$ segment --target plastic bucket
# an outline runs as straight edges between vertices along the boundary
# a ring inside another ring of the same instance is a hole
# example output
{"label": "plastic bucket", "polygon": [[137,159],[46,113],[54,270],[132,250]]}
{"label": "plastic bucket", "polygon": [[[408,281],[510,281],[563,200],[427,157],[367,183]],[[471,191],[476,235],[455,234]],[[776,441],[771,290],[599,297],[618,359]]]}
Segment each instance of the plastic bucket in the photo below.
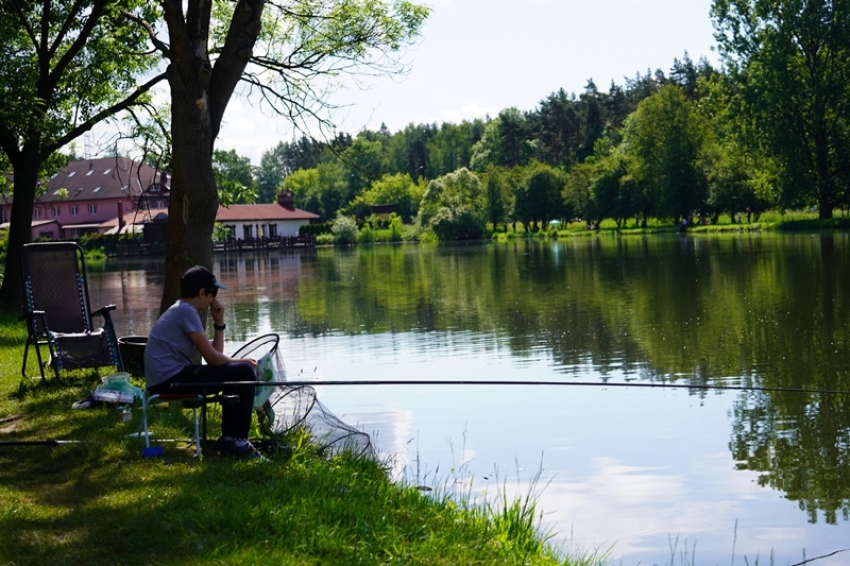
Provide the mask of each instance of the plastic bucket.
{"label": "plastic bucket", "polygon": [[132,374],[140,377],[144,375],[144,355],[148,337],[146,336],[124,336],[118,338],[118,344],[121,356],[126,370]]}

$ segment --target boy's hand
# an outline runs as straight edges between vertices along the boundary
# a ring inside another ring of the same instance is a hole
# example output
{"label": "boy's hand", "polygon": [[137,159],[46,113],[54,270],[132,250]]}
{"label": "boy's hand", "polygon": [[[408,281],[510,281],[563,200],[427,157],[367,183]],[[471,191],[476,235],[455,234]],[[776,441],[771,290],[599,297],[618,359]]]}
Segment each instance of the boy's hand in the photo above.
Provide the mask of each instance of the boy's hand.
{"label": "boy's hand", "polygon": [[215,324],[219,325],[223,324],[224,308],[222,304],[215,299],[214,299],[210,306],[210,313],[212,316]]}

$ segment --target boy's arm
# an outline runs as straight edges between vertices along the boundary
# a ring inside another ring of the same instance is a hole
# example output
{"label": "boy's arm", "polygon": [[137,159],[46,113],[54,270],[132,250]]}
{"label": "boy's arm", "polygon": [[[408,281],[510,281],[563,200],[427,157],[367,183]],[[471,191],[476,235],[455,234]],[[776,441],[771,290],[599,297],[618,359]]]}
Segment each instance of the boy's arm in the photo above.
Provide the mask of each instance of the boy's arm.
{"label": "boy's arm", "polygon": [[[221,365],[234,362],[246,362],[256,367],[256,360],[251,358],[243,358],[239,359],[231,358],[214,348],[214,346],[208,338],[205,332],[199,331],[189,333],[188,335],[208,365]],[[223,337],[219,336],[217,338],[223,342]],[[221,331],[215,334],[222,335]]]}
{"label": "boy's arm", "polygon": [[[220,365],[232,362],[237,361],[225,355],[215,347],[208,337],[205,332],[199,331],[187,334],[204,359],[210,365]],[[221,332],[216,332],[217,336],[216,338],[221,342],[220,346],[223,350],[223,337]]]}
{"label": "boy's arm", "polygon": [[[214,299],[211,304],[210,309],[210,313],[214,322],[214,326],[222,327],[224,324],[224,307],[219,301]],[[214,330],[214,337],[212,343],[214,349],[220,353],[224,352],[224,330]]]}

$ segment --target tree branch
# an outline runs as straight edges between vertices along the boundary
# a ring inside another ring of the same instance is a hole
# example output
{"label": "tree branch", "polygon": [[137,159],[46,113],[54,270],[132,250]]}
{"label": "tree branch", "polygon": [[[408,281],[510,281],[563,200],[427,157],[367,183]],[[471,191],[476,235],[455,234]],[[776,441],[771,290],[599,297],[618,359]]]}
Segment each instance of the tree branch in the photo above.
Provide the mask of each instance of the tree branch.
{"label": "tree branch", "polygon": [[[49,87],[52,92],[68,66],[84,47],[89,39],[92,32],[99,22],[108,0],[95,0],[88,18],[72,44],[49,74]],[[44,100],[49,100],[46,96]]]}
{"label": "tree branch", "polygon": [[0,149],[14,162],[21,152],[18,146],[17,139],[11,131],[6,127],[5,122],[0,121]]}
{"label": "tree branch", "polygon": [[109,116],[133,106],[140,97],[149,91],[157,84],[166,78],[166,73],[160,73],[140,87],[129,96],[121,101],[109,107],[102,110],[84,122],[80,124],[52,143],[45,143],[40,152],[45,158],[55,151],[91,129],[98,123]]}
{"label": "tree branch", "polygon": [[210,81],[210,114],[214,137],[218,135],[225,110],[235,88],[252,56],[253,50],[261,29],[261,21],[265,0],[240,0],[235,9],[221,54],[216,61]]}
{"label": "tree branch", "polygon": [[172,64],[179,68],[182,75],[192,58],[192,50],[189,44],[188,32],[187,28],[181,0],[163,0],[162,3],[164,14],[164,18],[167,25],[171,42],[169,53],[169,58]]}
{"label": "tree branch", "polygon": [[165,58],[170,58],[170,49],[169,45],[158,38],[155,31],[150,23],[142,18],[137,16],[126,10],[122,10],[122,15],[126,18],[140,25],[147,31],[149,39],[153,44],[155,49],[162,53]]}
{"label": "tree branch", "polygon": [[46,53],[46,60],[52,59],[61,44],[63,38],[65,38],[69,32],[72,23],[81,11],[84,3],[83,0],[77,0],[66,17],[63,23],[62,28],[57,35],[56,39],[49,49],[47,47],[47,33],[49,30],[49,20],[43,28],[43,35],[44,47],[43,52]]}
{"label": "tree branch", "polygon": [[39,43],[34,30],[29,24],[29,22],[21,8],[18,0],[13,0],[14,8],[15,12],[17,13],[18,19],[33,44],[35,50],[38,51]]}

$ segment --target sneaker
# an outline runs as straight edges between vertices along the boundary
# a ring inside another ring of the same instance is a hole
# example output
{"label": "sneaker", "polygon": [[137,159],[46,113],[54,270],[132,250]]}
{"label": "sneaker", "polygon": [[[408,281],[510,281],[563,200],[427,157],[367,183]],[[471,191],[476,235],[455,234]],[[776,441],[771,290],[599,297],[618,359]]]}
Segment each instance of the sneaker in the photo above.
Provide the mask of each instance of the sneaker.
{"label": "sneaker", "polygon": [[215,449],[222,455],[232,457],[239,459],[256,460],[261,460],[266,461],[267,459],[249,442],[243,445],[238,445],[234,439],[221,437],[215,443]]}

